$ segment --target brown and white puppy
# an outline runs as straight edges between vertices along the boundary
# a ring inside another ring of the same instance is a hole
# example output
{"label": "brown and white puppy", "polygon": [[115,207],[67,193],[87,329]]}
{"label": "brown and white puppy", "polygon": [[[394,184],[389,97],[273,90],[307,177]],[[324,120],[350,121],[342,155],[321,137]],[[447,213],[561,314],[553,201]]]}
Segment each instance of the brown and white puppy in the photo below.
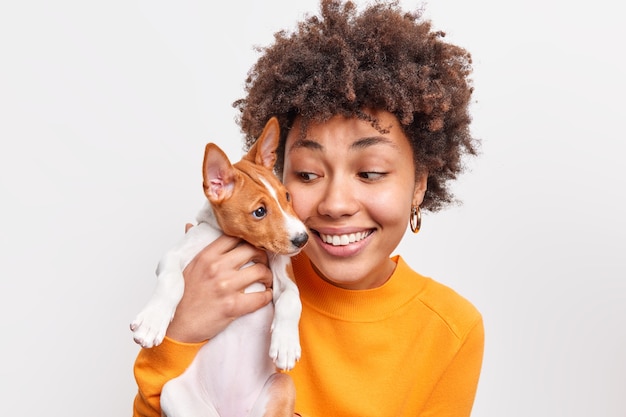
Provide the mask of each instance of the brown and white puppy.
{"label": "brown and white puppy", "polygon": [[[161,343],[184,292],[183,270],[198,252],[223,233],[241,238],[267,251],[270,268],[273,274],[273,302],[251,314],[240,317],[203,346],[190,366],[182,375],[168,382],[163,389],[160,402],[165,416],[172,417],[192,417],[293,416],[295,393],[290,377],[276,369],[288,370],[294,367],[301,354],[298,329],[301,310],[299,293],[292,276],[290,257],[298,253],[308,241],[307,229],[293,211],[288,192],[273,172],[279,138],[279,127],[276,118],[271,118],[255,144],[239,162],[231,164],[224,152],[216,144],[210,143],[206,146],[203,166],[204,188],[207,201],[197,216],[198,225],[190,229],[179,243],[166,253],[157,266],[157,286],[151,299],[131,324],[135,341],[147,349]],[[263,284],[256,284],[245,291],[264,291]]]}

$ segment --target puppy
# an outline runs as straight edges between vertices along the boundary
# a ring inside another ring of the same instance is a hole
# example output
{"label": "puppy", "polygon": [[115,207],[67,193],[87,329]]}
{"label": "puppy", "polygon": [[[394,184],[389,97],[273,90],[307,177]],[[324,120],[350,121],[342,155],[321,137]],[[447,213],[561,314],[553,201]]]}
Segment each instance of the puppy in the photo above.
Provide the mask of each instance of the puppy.
{"label": "puppy", "polygon": [[[190,229],[179,243],[166,253],[157,266],[157,285],[153,296],[131,324],[134,340],[146,349],[161,344],[184,290],[183,270],[198,252],[223,233],[241,238],[258,247],[266,250],[273,275],[273,302],[253,313],[240,317],[202,347],[189,368],[180,376],[170,381],[164,386],[161,397],[161,404],[164,415],[171,417],[191,417],[294,416],[295,389],[289,376],[277,370],[291,370],[301,355],[298,329],[301,307],[298,289],[293,279],[290,257],[300,252],[308,240],[308,231],[293,210],[288,192],[273,172],[280,133],[277,118],[271,118],[259,138],[246,155],[237,163],[231,164],[224,152],[214,143],[206,145],[203,166],[204,190],[207,200],[197,216],[198,225]],[[255,284],[245,291],[261,291],[265,289],[262,284]]]}

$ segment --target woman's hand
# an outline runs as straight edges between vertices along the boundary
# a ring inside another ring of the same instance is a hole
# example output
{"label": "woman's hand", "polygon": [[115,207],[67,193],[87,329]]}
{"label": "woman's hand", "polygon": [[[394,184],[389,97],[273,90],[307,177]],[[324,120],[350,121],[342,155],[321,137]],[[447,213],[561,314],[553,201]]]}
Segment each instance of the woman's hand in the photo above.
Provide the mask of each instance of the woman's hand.
{"label": "woman's hand", "polygon": [[[267,265],[268,261],[266,253],[239,239],[230,236],[222,235],[199,253],[184,270],[185,286],[183,297],[177,308],[173,319],[167,331],[167,336],[177,341],[191,343],[205,341],[215,336],[236,318],[254,311],[272,301],[272,275]],[[244,289],[256,282],[262,282],[266,287],[266,291],[258,292],[244,293]],[[254,261],[254,265],[241,269],[241,267],[250,261]],[[186,231],[192,226],[187,224]]]}

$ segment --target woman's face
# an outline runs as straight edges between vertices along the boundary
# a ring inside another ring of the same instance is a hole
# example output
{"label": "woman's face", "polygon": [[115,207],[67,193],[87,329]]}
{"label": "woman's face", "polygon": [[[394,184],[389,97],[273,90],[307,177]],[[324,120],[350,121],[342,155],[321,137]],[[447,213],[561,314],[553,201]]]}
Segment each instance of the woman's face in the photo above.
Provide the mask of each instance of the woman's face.
{"label": "woman's face", "polygon": [[334,285],[348,289],[365,289],[378,287],[388,280],[396,265],[389,259],[407,229],[411,205],[421,204],[426,188],[426,175],[416,180],[412,149],[395,116],[388,112],[375,112],[381,127],[390,127],[388,134],[381,134],[365,120],[336,116],[325,123],[309,124],[305,137],[301,137],[298,119],[287,136],[283,180],[292,196],[295,211],[311,231],[311,238],[304,250],[321,276]]}

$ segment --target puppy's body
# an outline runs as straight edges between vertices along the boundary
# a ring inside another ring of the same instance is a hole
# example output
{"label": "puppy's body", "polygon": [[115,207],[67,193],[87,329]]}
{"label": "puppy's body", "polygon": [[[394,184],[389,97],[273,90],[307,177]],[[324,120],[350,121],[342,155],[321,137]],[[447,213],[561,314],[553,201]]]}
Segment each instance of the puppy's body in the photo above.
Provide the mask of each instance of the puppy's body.
{"label": "puppy's body", "polygon": [[[223,152],[213,144],[207,145],[204,161],[204,184],[207,201],[197,216],[198,225],[190,229],[179,243],[162,258],[157,269],[157,286],[153,296],[131,325],[135,340],[145,348],[160,344],[184,291],[183,270],[196,254],[223,233],[239,237],[267,251],[270,268],[273,274],[273,290],[274,302],[250,314],[240,317],[203,346],[190,366],[181,376],[170,381],[164,386],[161,397],[161,404],[164,414],[170,417],[212,416],[216,417],[269,416],[292,416],[295,394],[291,379],[285,374],[277,373],[276,368],[291,369],[300,356],[298,325],[301,309],[298,290],[291,276],[290,257],[300,251],[308,239],[306,228],[293,212],[286,190],[272,172],[279,135],[277,121],[272,119],[248,154],[238,163],[231,165]],[[254,284],[246,292],[264,290],[264,285]]]}

